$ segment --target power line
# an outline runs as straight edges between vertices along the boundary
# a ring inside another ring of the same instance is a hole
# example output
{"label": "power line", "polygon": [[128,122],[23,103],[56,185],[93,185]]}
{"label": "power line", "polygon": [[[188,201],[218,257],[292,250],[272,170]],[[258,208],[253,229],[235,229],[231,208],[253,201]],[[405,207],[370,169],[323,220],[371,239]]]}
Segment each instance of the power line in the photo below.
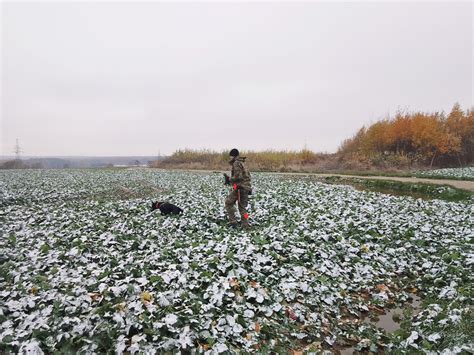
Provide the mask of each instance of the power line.
{"label": "power line", "polygon": [[23,151],[20,146],[19,143],[18,137],[16,140],[16,144],[14,150],[14,152],[16,156],[16,160],[20,160],[20,155]]}

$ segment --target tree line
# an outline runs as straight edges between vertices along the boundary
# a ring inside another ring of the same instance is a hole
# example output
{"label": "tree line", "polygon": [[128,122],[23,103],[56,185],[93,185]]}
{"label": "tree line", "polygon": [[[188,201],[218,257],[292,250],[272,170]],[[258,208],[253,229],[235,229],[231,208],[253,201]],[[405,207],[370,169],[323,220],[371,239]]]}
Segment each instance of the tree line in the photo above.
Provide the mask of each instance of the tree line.
{"label": "tree line", "polygon": [[463,111],[457,102],[449,114],[438,112],[429,113],[421,112],[397,112],[395,116],[386,118],[372,124],[367,127],[363,127],[352,137],[344,141],[339,148],[338,154],[347,160],[365,160],[376,166],[384,165],[413,167],[413,165],[422,166],[465,166],[474,162],[474,109]]}

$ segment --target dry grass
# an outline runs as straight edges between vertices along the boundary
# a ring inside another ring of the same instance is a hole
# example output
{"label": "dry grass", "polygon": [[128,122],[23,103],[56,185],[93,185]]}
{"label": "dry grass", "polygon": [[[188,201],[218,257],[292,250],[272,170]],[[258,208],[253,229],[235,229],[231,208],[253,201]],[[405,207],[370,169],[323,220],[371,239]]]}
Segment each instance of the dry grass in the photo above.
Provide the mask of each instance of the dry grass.
{"label": "dry grass", "polygon": [[[329,154],[315,153],[306,149],[298,151],[287,151],[267,150],[259,152],[253,151],[242,151],[240,156],[247,157],[247,165],[250,170],[255,171],[279,171],[302,172],[333,170],[339,169],[338,161],[334,155]],[[178,150],[169,157],[163,160],[154,162],[151,166],[158,168],[176,169],[213,170],[226,170],[230,167],[228,163],[229,159],[228,151],[217,152],[209,150],[194,150],[186,149],[184,150]]]}

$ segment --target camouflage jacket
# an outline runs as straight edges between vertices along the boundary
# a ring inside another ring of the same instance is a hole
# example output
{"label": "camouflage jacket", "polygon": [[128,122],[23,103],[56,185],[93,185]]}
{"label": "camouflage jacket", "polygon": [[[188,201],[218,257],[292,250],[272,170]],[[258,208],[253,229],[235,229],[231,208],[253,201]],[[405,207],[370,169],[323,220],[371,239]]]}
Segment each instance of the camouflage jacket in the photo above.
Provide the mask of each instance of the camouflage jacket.
{"label": "camouflage jacket", "polygon": [[229,161],[232,166],[232,168],[230,180],[231,184],[237,184],[238,187],[249,191],[251,190],[251,178],[250,174],[248,170],[244,164],[246,157],[238,157]]}

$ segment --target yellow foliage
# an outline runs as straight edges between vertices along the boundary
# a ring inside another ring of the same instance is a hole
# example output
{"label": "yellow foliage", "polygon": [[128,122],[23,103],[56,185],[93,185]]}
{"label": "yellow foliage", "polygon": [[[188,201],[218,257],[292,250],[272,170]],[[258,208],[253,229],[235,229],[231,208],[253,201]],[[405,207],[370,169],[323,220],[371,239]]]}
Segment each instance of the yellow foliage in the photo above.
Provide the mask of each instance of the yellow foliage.
{"label": "yellow foliage", "polygon": [[145,291],[141,293],[141,298],[142,302],[150,302],[152,301],[152,297],[150,293],[147,291]]}
{"label": "yellow foliage", "polygon": [[461,157],[466,165],[474,160],[474,116],[472,110],[464,113],[456,103],[448,117],[441,113],[425,113],[421,112],[409,113],[398,112],[393,118],[389,117],[360,130],[350,139],[345,140],[339,150],[339,154],[345,156],[349,154],[359,154],[366,157],[375,157],[380,156],[384,157],[393,156],[408,157],[412,161],[417,161],[432,164],[436,159],[441,160],[446,164],[461,163]]}

